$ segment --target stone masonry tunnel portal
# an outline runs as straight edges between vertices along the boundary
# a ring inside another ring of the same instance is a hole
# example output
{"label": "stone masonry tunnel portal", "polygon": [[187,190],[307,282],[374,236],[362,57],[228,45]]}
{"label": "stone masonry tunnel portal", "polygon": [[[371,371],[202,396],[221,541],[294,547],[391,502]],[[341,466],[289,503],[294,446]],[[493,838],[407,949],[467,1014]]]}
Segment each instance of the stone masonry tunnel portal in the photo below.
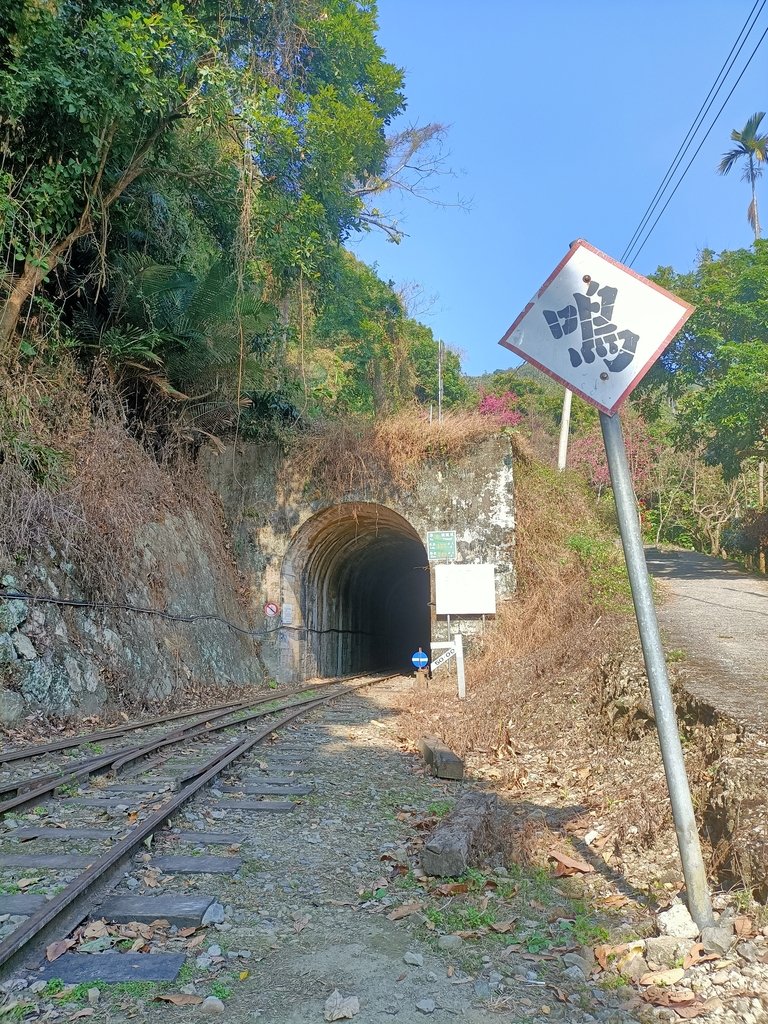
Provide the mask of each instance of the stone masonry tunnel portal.
{"label": "stone masonry tunnel portal", "polygon": [[334,506],[318,513],[299,530],[283,563],[283,600],[298,612],[286,626],[282,644],[298,677],[329,676],[369,671],[411,670],[410,656],[419,646],[427,650],[430,640],[430,579],[426,549],[413,527],[401,515],[382,505],[370,503],[351,503]]}

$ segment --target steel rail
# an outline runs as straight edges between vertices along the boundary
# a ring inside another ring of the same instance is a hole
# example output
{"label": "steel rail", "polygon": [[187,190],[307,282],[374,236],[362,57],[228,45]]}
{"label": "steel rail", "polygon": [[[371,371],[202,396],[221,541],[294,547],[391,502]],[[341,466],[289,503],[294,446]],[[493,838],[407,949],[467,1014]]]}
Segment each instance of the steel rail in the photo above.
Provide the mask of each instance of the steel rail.
{"label": "steel rail", "polygon": [[[149,719],[125,723],[112,729],[66,737],[46,744],[30,745],[20,748],[0,749],[0,764],[11,763],[18,760],[26,759],[66,749],[121,736],[127,733],[197,715],[204,715],[244,704],[248,707],[253,701],[243,701],[242,697],[238,700],[155,717]],[[313,687],[319,687],[330,685],[329,681],[324,680],[313,684],[309,684],[301,689],[286,687],[271,691],[272,698],[277,697]]]}
{"label": "steel rail", "polygon": [[[142,745],[122,747],[102,755],[79,762],[69,770],[20,779],[0,787],[0,795],[10,792],[16,792],[17,796],[0,803],[0,815],[38,800],[62,786],[71,784],[85,777],[110,768],[116,773],[125,765],[173,743],[196,738],[200,735],[232,726],[250,719],[208,727],[219,720],[239,711],[317,688],[332,685],[334,681],[323,681],[310,687],[296,688],[283,688],[244,702],[215,706],[227,709],[210,716],[205,716],[197,722],[191,723]],[[185,716],[168,716],[168,722],[173,720]]]}
{"label": "steel rail", "polygon": [[270,723],[252,737],[240,738],[209,760],[198,777],[142,822],[134,826],[126,837],[117,841],[104,855],[90,865],[62,891],[15,929],[0,945],[0,967],[6,963],[42,930],[122,860],[129,856],[172,815],[235,760],[247,753],[260,742],[298,717],[329,701],[367,686],[396,677],[395,673],[354,684],[348,684],[338,690],[318,698],[309,698],[278,721]]}
{"label": "steel rail", "polygon": [[242,700],[186,711],[125,724],[108,730],[68,737],[46,744],[42,744],[20,748],[0,749],[0,764],[11,763],[15,761],[34,757],[103,740],[122,736],[130,732],[200,714],[207,714],[242,703]]}

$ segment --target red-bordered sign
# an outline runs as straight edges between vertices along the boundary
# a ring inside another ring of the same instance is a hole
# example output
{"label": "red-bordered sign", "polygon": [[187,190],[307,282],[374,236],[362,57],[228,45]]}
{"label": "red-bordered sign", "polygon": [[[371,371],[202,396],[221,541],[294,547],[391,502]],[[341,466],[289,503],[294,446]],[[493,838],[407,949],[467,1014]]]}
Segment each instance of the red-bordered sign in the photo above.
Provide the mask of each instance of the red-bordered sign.
{"label": "red-bordered sign", "polygon": [[270,618],[278,616],[280,612],[280,608],[279,605],[273,602],[268,602],[264,604],[263,609],[265,615]]}
{"label": "red-bordered sign", "polygon": [[694,311],[694,307],[582,240],[578,239],[499,342],[607,414],[613,413],[638,384]]}

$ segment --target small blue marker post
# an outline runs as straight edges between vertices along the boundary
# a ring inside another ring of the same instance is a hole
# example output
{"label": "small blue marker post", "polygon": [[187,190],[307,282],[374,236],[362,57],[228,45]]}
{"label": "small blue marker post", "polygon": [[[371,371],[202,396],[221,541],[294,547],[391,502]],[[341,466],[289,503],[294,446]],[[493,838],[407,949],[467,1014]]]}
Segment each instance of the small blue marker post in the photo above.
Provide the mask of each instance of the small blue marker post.
{"label": "small blue marker post", "polygon": [[411,660],[413,665],[418,671],[426,668],[429,662],[428,655],[419,648],[418,651],[413,654]]}

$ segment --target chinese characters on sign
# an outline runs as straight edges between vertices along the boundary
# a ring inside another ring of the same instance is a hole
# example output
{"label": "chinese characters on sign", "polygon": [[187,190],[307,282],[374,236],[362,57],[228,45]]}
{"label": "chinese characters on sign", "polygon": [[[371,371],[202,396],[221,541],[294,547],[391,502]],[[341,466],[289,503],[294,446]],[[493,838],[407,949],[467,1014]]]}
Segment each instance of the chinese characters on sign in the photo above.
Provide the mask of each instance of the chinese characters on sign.
{"label": "chinese characters on sign", "polygon": [[574,243],[567,254],[503,337],[501,343],[606,413],[614,413],[692,313],[690,305],[581,240]]}
{"label": "chinese characters on sign", "polygon": [[576,330],[578,320],[581,330],[581,345],[579,350],[569,346],[568,353],[572,367],[579,367],[583,363],[593,363],[597,354],[611,373],[620,372],[630,365],[635,355],[639,336],[629,329],[620,330],[612,321],[618,292],[617,287],[601,286],[591,279],[586,286],[586,293],[574,293],[575,306],[570,304],[558,311],[546,309],[542,313],[554,338],[558,340]]}

